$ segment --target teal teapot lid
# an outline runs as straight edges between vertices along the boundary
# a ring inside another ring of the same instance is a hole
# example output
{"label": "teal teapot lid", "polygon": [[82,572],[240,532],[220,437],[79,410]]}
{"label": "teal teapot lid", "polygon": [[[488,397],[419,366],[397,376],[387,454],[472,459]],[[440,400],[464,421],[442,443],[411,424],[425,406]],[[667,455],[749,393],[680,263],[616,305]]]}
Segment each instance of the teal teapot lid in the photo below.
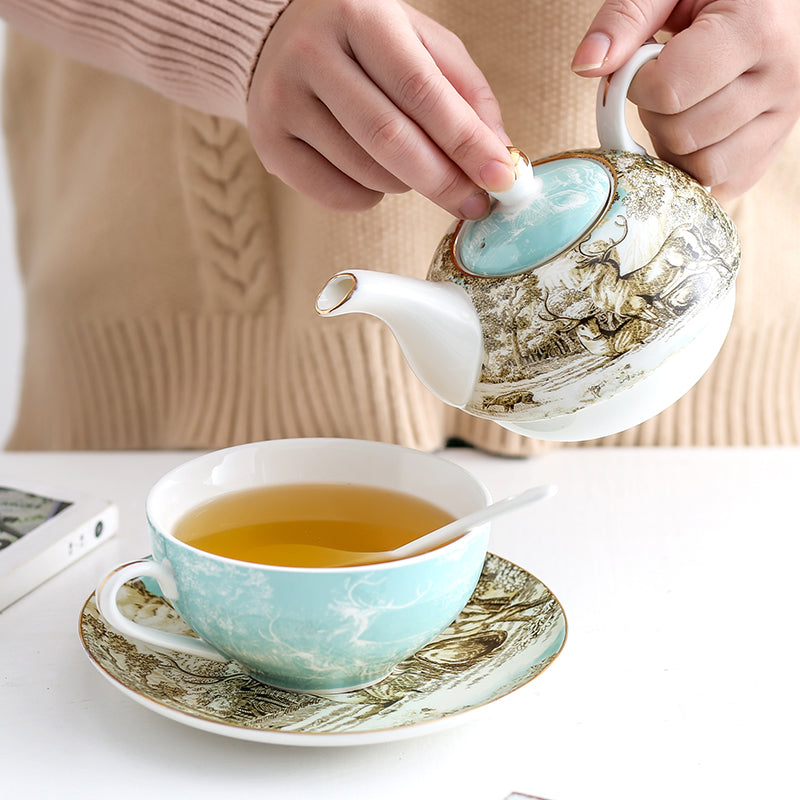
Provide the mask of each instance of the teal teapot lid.
{"label": "teal teapot lid", "polygon": [[489,215],[483,219],[461,223],[454,246],[455,259],[460,268],[469,274],[482,277],[504,277],[525,272],[549,261],[580,242],[609,209],[616,187],[616,180],[607,160],[587,154],[569,154],[532,164],[521,151],[511,148],[517,162],[518,177],[510,191],[494,195],[497,201]]}

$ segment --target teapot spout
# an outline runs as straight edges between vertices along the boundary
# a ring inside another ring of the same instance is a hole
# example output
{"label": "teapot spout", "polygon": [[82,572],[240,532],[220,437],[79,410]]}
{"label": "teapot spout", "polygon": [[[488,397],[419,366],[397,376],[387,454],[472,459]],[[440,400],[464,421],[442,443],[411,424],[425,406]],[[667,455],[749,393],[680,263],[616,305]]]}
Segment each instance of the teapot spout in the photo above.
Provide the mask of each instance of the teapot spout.
{"label": "teapot spout", "polygon": [[381,319],[392,331],[413,371],[424,385],[446,403],[458,407],[464,407],[471,397],[479,376],[484,356],[483,337],[477,313],[465,290],[451,282],[435,282],[368,270],[352,270],[335,274],[323,288],[316,301],[316,312],[324,317],[352,313],[364,313]]}

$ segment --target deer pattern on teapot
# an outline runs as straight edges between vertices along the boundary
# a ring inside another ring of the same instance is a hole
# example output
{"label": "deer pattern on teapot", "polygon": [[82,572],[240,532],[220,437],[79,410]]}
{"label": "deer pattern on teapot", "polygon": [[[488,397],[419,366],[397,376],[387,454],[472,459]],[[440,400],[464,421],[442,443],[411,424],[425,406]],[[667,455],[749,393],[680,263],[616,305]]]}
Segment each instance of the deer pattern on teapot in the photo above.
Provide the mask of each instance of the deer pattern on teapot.
{"label": "deer pattern on teapot", "polygon": [[459,262],[457,242],[462,222],[442,240],[434,256],[428,279],[453,282],[465,288],[477,311],[484,333],[485,355],[478,384],[466,410],[479,416],[522,416],[535,405],[547,409],[547,416],[568,413],[577,408],[575,386],[581,386],[580,402],[611,395],[643,376],[650,367],[636,354],[660,339],[665,348],[680,347],[680,324],[727,296],[732,287],[740,261],[739,241],[732,223],[714,198],[687,175],[661,160],[628,152],[589,150],[564,153],[546,160],[584,158],[602,161],[614,178],[613,198],[594,226],[569,248],[519,274],[492,278],[472,273]]}

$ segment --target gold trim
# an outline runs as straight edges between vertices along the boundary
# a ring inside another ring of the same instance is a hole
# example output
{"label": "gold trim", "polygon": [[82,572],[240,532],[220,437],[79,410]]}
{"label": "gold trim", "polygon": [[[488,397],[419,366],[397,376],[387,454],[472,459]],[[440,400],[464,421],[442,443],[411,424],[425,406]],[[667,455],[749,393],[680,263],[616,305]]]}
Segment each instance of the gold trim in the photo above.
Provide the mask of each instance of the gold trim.
{"label": "gold trim", "polygon": [[607,169],[611,176],[612,180],[612,185],[603,211],[601,216],[607,212],[613,202],[613,199],[617,192],[618,182],[618,171],[612,162],[604,155],[581,150],[568,151],[541,159],[533,163],[534,169],[537,165],[572,158],[580,158],[594,160],[599,162]]}
{"label": "gold trim", "polygon": [[531,162],[524,153],[516,148],[509,147],[509,151],[515,151],[529,164],[534,168],[538,165],[573,158],[579,158],[597,161],[606,168],[611,177],[611,186],[603,208],[598,214],[593,224],[584,233],[581,239],[552,256],[549,260],[527,268],[519,272],[501,276],[486,276],[477,274],[465,268],[457,257],[457,247],[460,234],[466,220],[459,220],[454,231],[450,247],[450,253],[453,264],[458,271],[467,276],[481,280],[501,280],[525,274],[561,256],[579,244],[585,242],[604,219],[612,205],[616,196],[618,187],[618,171],[614,165],[609,159],[602,155],[581,150],[563,152]]}
{"label": "gold trim", "polygon": [[520,162],[527,166],[531,164],[530,160],[524,152],[518,148],[513,146],[509,146],[508,150],[511,156],[513,164],[515,176],[515,180],[519,178],[520,176],[519,166]]}
{"label": "gold trim", "polygon": [[[341,272],[329,279],[318,294],[315,309],[318,314],[322,316],[328,315],[339,308],[350,299],[357,287],[358,281],[355,275],[351,272]],[[320,299],[333,282],[343,278],[349,278],[351,283],[345,294],[332,305],[325,308],[320,308]]]}
{"label": "gold trim", "polygon": [[135,564],[141,563],[142,559],[135,559],[135,560],[119,565],[106,575],[96,589],[96,593],[100,594],[106,585],[112,577],[124,569]]}

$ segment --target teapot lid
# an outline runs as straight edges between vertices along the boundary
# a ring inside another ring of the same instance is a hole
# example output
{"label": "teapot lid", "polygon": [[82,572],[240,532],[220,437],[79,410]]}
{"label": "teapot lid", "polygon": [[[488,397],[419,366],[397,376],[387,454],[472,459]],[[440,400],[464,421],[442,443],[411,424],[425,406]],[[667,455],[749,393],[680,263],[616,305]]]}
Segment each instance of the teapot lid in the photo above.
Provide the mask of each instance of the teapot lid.
{"label": "teapot lid", "polygon": [[[517,179],[509,191],[493,194],[497,202],[488,216],[482,220],[461,222],[453,249],[454,262],[467,274],[486,277],[504,277],[525,272],[547,262],[578,244],[600,222],[610,206],[617,189],[616,171],[602,155],[580,152],[567,153],[531,164],[520,150],[509,148],[516,160]],[[602,152],[621,151],[643,155],[646,151],[632,139],[625,121],[625,99],[634,76],[644,63],[657,57],[663,48],[662,44],[646,44],[618,71],[599,83],[596,104],[597,128]]]}
{"label": "teapot lid", "polygon": [[603,216],[612,200],[616,185],[613,169],[605,159],[588,153],[568,154],[532,164],[520,150],[510,148],[517,161],[517,180],[509,191],[493,195],[497,201],[488,216],[480,220],[461,222],[454,246],[455,260],[462,270],[472,275],[484,277],[503,277],[522,273],[549,261],[581,241]]}

